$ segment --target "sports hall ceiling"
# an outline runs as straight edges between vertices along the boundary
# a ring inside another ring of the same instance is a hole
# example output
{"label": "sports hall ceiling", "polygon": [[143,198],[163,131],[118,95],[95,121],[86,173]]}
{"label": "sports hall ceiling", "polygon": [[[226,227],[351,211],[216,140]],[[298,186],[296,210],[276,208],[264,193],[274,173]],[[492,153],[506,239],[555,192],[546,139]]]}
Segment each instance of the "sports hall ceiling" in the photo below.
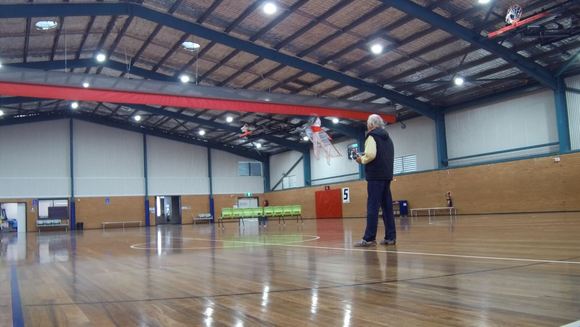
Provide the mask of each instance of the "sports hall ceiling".
{"label": "sports hall ceiling", "polygon": [[[450,108],[456,108],[491,95],[533,87],[554,85],[558,70],[565,68],[564,76],[578,70],[578,60],[573,62],[580,49],[580,3],[576,1],[493,0],[481,5],[478,0],[277,0],[278,10],[274,15],[264,14],[264,0],[175,0],[110,1],[6,0],[0,6],[0,61],[4,67],[43,69],[123,78],[178,81],[181,74],[191,76],[190,84],[339,99],[380,104],[403,120],[422,115],[433,118]],[[304,149],[307,145],[298,129],[305,124],[308,118],[260,113],[247,113],[186,108],[129,105],[101,102],[82,102],[77,110],[70,110],[70,101],[48,100],[5,96],[0,99],[3,114],[0,125],[73,116],[86,120],[123,128],[146,131],[151,134],[236,150],[239,154],[255,153],[256,142],[261,144],[260,155],[277,153],[289,149]],[[525,26],[490,40],[486,33],[505,27],[506,9],[516,2],[524,9],[523,18],[546,10],[550,14],[530,27]],[[342,120],[336,125],[323,118],[330,135],[339,139],[365,127],[361,122]],[[246,123],[259,128],[250,138],[240,138],[240,127]],[[55,21],[57,25],[55,29],[41,30],[35,26],[40,21]],[[373,54],[369,48],[377,43],[384,47],[381,54]],[[108,60],[101,64],[95,60],[96,53],[105,53]],[[199,49],[184,49],[183,42],[198,43]],[[457,76],[466,80],[462,87],[452,83]],[[133,119],[137,114],[143,119],[138,122]]]}

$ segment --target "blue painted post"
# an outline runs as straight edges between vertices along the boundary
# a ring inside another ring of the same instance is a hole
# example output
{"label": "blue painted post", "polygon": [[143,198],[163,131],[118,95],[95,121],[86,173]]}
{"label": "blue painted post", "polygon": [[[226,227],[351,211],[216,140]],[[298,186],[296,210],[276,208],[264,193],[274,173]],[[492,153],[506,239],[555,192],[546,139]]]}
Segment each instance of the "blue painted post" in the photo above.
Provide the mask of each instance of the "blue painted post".
{"label": "blue painted post", "polygon": [[311,168],[311,164],[310,149],[307,150],[302,152],[303,158],[303,164],[304,182],[304,186],[308,187],[312,185]]}
{"label": "blue painted post", "polygon": [[[361,130],[358,134],[357,140],[358,148],[357,150],[360,152],[364,152],[364,145],[366,138],[366,134],[364,130]],[[365,172],[364,165],[360,164],[358,165],[359,173],[359,179],[365,179]]]}
{"label": "blue painted post", "polygon": [[210,147],[207,147],[208,168],[209,186],[209,207],[210,213],[212,217],[212,223],[216,222],[215,221],[215,210],[213,194],[213,185],[212,170],[211,149]]}
{"label": "blue painted post", "polygon": [[271,191],[270,184],[270,156],[268,156],[263,162],[262,160],[263,168],[264,188],[264,193],[270,192]]}
{"label": "blue painted post", "polygon": [[76,227],[76,207],[75,200],[74,177],[74,147],[73,149],[74,143],[73,138],[74,134],[73,130],[74,126],[72,117],[69,121],[69,149],[70,171],[70,182],[71,180],[70,188],[71,192],[69,204],[70,212],[70,229],[75,231]]}
{"label": "blue painted post", "polygon": [[145,213],[144,211],[145,219],[145,226],[148,227],[150,226],[150,217],[149,208],[150,204],[148,190],[148,166],[147,161],[148,163],[147,146],[147,136],[144,132],[143,135],[143,154],[144,176],[144,188],[145,192],[144,201],[144,207]]}
{"label": "blue painted post", "polygon": [[440,112],[436,116],[435,122],[436,126],[437,153],[438,163],[438,168],[441,169],[448,167],[448,156],[446,138],[445,117],[444,113]]}
{"label": "blue painted post", "polygon": [[571,148],[568,113],[566,94],[566,86],[565,82],[563,78],[560,77],[556,80],[558,81],[556,90],[554,91],[555,97],[555,103],[558,135],[560,146],[560,152],[565,153],[570,152]]}

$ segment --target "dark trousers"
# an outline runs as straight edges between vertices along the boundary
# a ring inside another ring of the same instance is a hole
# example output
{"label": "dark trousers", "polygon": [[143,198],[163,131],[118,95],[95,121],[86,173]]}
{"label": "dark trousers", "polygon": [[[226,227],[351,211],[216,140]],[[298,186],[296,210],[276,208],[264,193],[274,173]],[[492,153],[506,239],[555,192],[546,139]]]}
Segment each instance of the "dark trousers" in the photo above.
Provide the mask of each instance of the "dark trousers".
{"label": "dark trousers", "polygon": [[382,208],[383,215],[383,219],[385,226],[385,240],[396,240],[396,233],[395,222],[393,213],[392,194],[391,196],[390,185],[391,181],[385,180],[380,180],[376,181],[367,181],[367,192],[368,196],[367,201],[367,225],[363,239],[366,241],[372,241],[376,240],[377,229],[378,225],[378,214],[379,208]]}

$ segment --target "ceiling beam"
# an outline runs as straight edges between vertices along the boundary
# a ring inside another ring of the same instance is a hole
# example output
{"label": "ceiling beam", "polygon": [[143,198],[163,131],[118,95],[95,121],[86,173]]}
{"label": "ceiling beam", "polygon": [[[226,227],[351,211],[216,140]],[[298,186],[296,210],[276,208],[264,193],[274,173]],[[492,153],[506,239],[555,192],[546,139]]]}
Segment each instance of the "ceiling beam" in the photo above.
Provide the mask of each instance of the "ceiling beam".
{"label": "ceiling beam", "polygon": [[513,51],[488,39],[465,27],[409,0],[380,0],[385,4],[404,12],[409,15],[417,18],[429,24],[477,46],[503,59],[551,89],[556,89],[557,84],[557,80],[549,70]]}
{"label": "ceiling beam", "polygon": [[[241,134],[240,127],[227,124],[224,124],[209,120],[198,118],[192,116],[144,105],[124,105],[127,107],[137,110],[150,113],[152,114],[165,116],[187,122],[189,122],[229,132]],[[297,151],[304,151],[308,148],[301,144],[287,140],[286,139],[269,135],[264,135],[258,134],[256,137]]]}
{"label": "ceiling beam", "polygon": [[110,59],[103,63],[98,63],[92,58],[88,59],[77,59],[69,60],[43,61],[20,63],[16,63],[4,64],[4,66],[10,67],[32,69],[47,70],[58,70],[67,68],[70,69],[80,68],[103,67],[118,71],[127,73],[147,79],[153,80],[174,82],[176,79],[170,76],[133,66],[128,69],[126,64]]}
{"label": "ceiling beam", "polygon": [[[133,104],[125,104],[121,106],[148,113],[155,115],[159,115],[176,119],[186,122],[189,122],[233,133],[240,133],[240,128],[232,125],[219,123],[214,121],[203,119],[188,115],[163,109],[145,105]],[[259,134],[255,137],[298,151],[304,151],[308,148],[304,145],[282,138],[270,135],[263,135]],[[13,104],[33,102],[43,100],[38,98],[16,97],[10,97],[8,98],[4,98],[0,100],[0,104]]]}
{"label": "ceiling beam", "polygon": [[123,15],[136,16],[180,31],[198,36],[249,53],[327,78],[386,98],[392,101],[399,103],[433,119],[436,115],[436,111],[431,105],[413,98],[384,88],[379,85],[362,80],[348,75],[276,50],[253,43],[210,28],[175,17],[170,14],[162,13],[135,3],[83,3],[79,4],[57,3],[55,4],[36,4],[4,5],[0,6],[0,18],[19,18],[57,16],[88,16],[101,15],[114,16]]}

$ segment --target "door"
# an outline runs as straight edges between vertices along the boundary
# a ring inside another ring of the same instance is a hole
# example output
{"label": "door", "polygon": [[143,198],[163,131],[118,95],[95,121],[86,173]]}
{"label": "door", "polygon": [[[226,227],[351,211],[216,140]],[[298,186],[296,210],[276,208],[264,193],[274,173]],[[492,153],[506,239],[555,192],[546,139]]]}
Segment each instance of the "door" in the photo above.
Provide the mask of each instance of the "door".
{"label": "door", "polygon": [[180,197],[178,196],[172,196],[170,202],[171,200],[171,207],[170,220],[171,224],[181,224],[181,214]]}
{"label": "door", "polygon": [[26,233],[27,229],[26,222],[26,204],[24,203],[18,203],[17,206],[17,212],[16,216],[17,224],[17,229],[18,233]]}
{"label": "door", "polygon": [[181,224],[181,215],[180,196],[156,196],[156,222],[158,225],[169,224]]}
{"label": "door", "polygon": [[317,218],[342,218],[342,194],[341,189],[332,189],[330,190],[319,191],[315,192],[316,210],[316,214]]}

